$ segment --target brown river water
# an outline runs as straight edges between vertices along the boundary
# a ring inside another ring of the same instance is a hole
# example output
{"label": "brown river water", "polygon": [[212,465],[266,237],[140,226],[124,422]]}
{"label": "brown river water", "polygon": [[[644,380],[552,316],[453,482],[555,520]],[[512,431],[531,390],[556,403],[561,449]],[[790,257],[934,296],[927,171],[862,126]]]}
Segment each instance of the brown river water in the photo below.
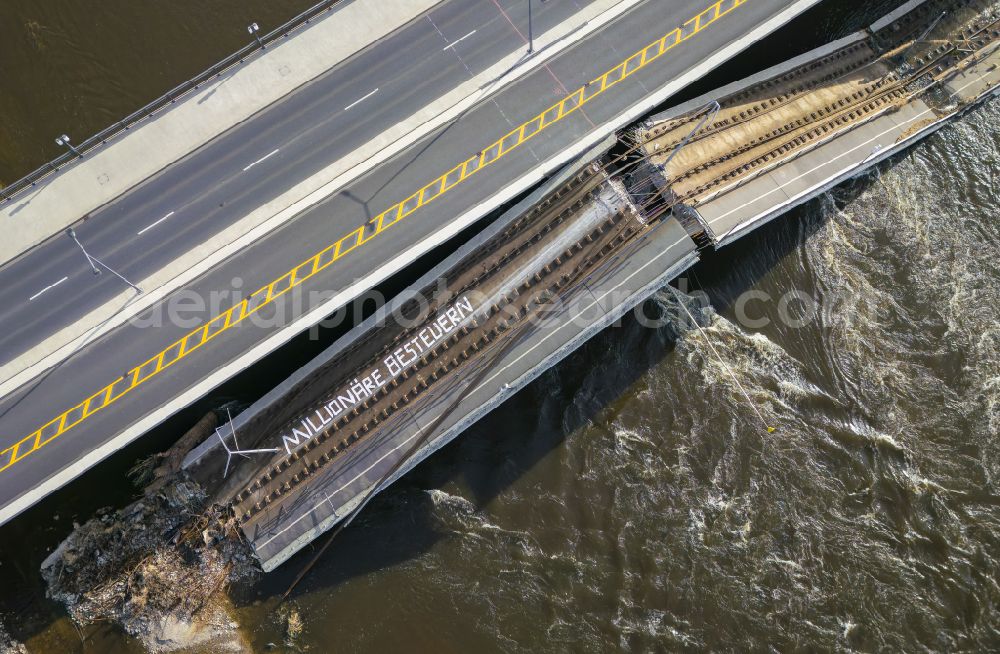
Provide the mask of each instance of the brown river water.
{"label": "brown river water", "polygon": [[[947,651],[1000,649],[1000,196],[1000,104],[994,100],[869,173],[831,191],[700,263],[676,285],[700,325],[691,325],[673,292],[662,290],[642,308],[667,324],[652,330],[630,317],[599,335],[379,497],[327,552],[292,598],[306,628],[289,646],[275,603],[310,554],[295,558],[238,599],[238,618],[255,651],[423,652],[761,650]],[[0,7],[0,179],[11,181],[55,154],[52,136],[66,130],[82,139],[243,44],[249,19],[267,28],[307,7],[307,1],[2,0]],[[59,606],[45,599],[37,564],[71,527],[104,504],[121,505],[134,493],[121,474],[139,456],[161,447],[215,402],[259,396],[273,373],[287,374],[309,354],[293,351],[264,375],[244,379],[150,435],[150,441],[107,463],[0,530],[0,613],[9,630],[33,652],[139,652],[139,644],[107,624],[75,629]],[[700,84],[700,91],[737,78],[867,24],[899,2],[857,3],[831,0]]]}

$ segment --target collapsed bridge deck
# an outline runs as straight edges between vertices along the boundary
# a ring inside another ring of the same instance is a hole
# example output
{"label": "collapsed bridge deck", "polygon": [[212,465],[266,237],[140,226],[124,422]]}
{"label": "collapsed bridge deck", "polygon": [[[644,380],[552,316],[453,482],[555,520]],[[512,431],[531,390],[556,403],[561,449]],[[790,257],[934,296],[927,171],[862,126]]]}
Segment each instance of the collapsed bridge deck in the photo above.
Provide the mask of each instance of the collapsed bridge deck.
{"label": "collapsed bridge deck", "polygon": [[231,506],[265,570],[271,570],[323,532],[352,515],[365,501],[697,260],[699,248],[723,246],[789,208],[915,141],[1000,87],[1000,32],[987,3],[927,0],[871,28],[663,114],[625,136],[626,153],[610,156],[605,142],[594,161],[566,169],[411,286],[408,290],[234,420],[228,446],[271,450],[264,458],[206,457],[204,446],[185,465],[202,479],[223,477],[215,497]]}
{"label": "collapsed bridge deck", "polygon": [[[324,362],[238,425],[236,434],[240,447],[277,449],[265,464],[261,458],[238,461],[227,473],[220,497],[231,504],[265,569],[271,569],[341,519],[374,488],[382,488],[609,323],[696,260],[695,246],[679,223],[667,214],[651,215],[633,203],[620,181],[609,176],[604,166],[591,162],[500,219],[493,227],[428,274],[409,297],[403,297],[342,339],[323,356]],[[200,473],[218,475],[221,462],[215,458]]]}
{"label": "collapsed bridge deck", "polygon": [[639,128],[636,135],[653,165],[663,167],[663,185],[695,209],[710,240],[718,247],[731,242],[778,215],[920,139],[995,89],[1000,76],[1000,23],[993,3],[985,0],[927,0],[893,21],[880,21],[872,27],[654,117]]}

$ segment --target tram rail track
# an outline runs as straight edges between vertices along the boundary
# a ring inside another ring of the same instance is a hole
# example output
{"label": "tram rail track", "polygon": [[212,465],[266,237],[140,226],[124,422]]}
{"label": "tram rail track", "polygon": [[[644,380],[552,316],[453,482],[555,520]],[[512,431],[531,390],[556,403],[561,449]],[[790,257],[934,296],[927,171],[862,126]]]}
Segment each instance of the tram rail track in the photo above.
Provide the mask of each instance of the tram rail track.
{"label": "tram rail track", "polygon": [[[952,40],[923,43],[913,66],[900,73],[899,61],[918,42],[911,37],[933,24],[935,1],[896,30],[911,38],[881,53],[868,41],[858,42],[726,99],[721,117],[710,121],[686,144],[684,132],[704,116],[697,111],[634,133],[627,151],[602,165],[592,164],[536,205],[446,274],[448,292],[445,297],[430,296],[426,311],[429,317],[446,307],[449,300],[474,290],[493,289],[496,299],[394,377],[288,454],[280,456],[231,497],[229,506],[244,527],[272,508],[303,492],[327,467],[343,460],[352,447],[386,427],[440,384],[458,379],[456,372],[474,373],[497,344],[516,336],[554,296],[569,297],[579,288],[578,282],[634,241],[680,204],[696,206],[700,199],[727,184],[736,184],[839,133],[893,109],[957,70],[967,58],[962,44],[971,48],[971,56],[998,41],[1000,20],[975,22]],[[522,263],[562,233],[561,229],[586,203],[596,201],[604,187],[679,145],[703,142],[802,102],[810,94],[873,66],[879,66],[880,77],[799,117],[769,126],[769,130],[666,178],[671,193],[617,207],[607,218],[512,287],[503,272]],[[354,372],[368,368],[419,331],[426,321],[390,333],[379,327],[364,335],[338,358],[337,367]],[[279,419],[276,412],[255,426],[271,434],[289,427],[293,419]],[[352,375],[339,375],[323,388],[335,388],[351,379]],[[415,316],[416,303],[402,305],[403,317]],[[770,88],[781,91],[759,101],[755,98]],[[334,368],[331,363],[316,374],[327,377]],[[285,405],[282,415],[295,414]],[[795,83],[797,74],[808,78]]]}
{"label": "tram rail track", "polygon": [[[620,208],[513,288],[502,289],[496,301],[478,313],[472,321],[435,346],[391,381],[290,454],[282,457],[234,497],[231,503],[237,515],[244,524],[269,506],[280,500],[321,469],[421,397],[449,373],[464,366],[556,295],[565,295],[572,280],[595,268],[615,249],[628,242],[646,227],[632,212]],[[486,281],[495,279],[502,269],[539,247],[544,236],[565,220],[582,201],[592,196],[595,185],[586,183],[577,176],[575,190],[559,189],[498,236],[499,241],[515,233],[521,236],[503,248],[489,249],[485,259],[478,257],[455,269],[453,298],[473,288],[482,288]],[[368,365],[421,328],[423,323],[399,333],[367,360]],[[608,181],[607,176],[589,175],[588,180]],[[443,304],[439,303],[428,312],[431,316]]]}
{"label": "tram rail track", "polygon": [[[879,67],[886,72],[860,88],[849,88],[850,92],[779,123],[767,126],[768,131],[742,137],[734,132],[755,120],[764,120],[797,102],[804,103],[819,87],[813,83],[797,86],[794,93],[781,95],[753,106],[750,111],[741,111],[739,120],[724,119],[702,129],[686,145],[700,144],[706,154],[692,163],[681,161],[663,173],[672,190],[680,196],[694,197],[692,207],[720,188],[741,183],[848,130],[896,109],[977,59],[977,54],[1000,45],[1000,20],[977,22],[951,39],[920,42],[923,47],[914,58],[914,65],[901,64],[900,58],[919,42],[907,40],[871,59],[860,68],[847,63],[838,70],[840,77],[824,76],[832,87],[845,76],[855,75],[869,67]],[[692,111],[685,116],[641,129],[638,140],[654,146],[645,150],[654,161],[683,141],[676,132],[677,126],[694,122],[702,114]],[[788,79],[786,73],[732,97],[744,99],[763,89],[772,87],[775,81]],[[925,19],[910,26],[911,34],[927,28],[933,13],[923,12]],[[821,59],[826,60],[867,42],[861,41]],[[728,106],[739,105],[731,98],[726,98]],[[810,69],[808,64],[794,70]],[[963,50],[958,41],[969,47]]]}

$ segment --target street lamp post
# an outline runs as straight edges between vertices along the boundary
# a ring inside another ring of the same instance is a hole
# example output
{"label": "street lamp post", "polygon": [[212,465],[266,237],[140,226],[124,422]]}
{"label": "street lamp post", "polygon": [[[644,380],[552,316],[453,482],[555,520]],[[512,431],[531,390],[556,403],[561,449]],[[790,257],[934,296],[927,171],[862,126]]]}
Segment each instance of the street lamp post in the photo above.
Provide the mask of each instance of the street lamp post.
{"label": "street lamp post", "polygon": [[532,54],[534,50],[533,45],[533,32],[532,9],[532,0],[528,0],[528,21],[529,41],[528,54]]}
{"label": "street lamp post", "polygon": [[262,42],[259,36],[259,27],[257,23],[253,22],[247,27],[248,31],[255,39],[258,45],[262,50],[267,48]]}
{"label": "street lamp post", "polygon": [[80,158],[83,158],[83,155],[71,144],[69,136],[63,134],[55,139],[56,144],[60,146],[64,146],[68,148],[73,154]]}
{"label": "street lamp post", "polygon": [[73,228],[69,227],[66,231],[67,235],[73,240],[80,249],[86,258],[94,276],[100,275],[102,271],[97,267],[99,266],[109,271],[120,279],[138,293],[142,294],[143,290],[139,287],[131,282],[121,274],[88,253],[78,238]]}

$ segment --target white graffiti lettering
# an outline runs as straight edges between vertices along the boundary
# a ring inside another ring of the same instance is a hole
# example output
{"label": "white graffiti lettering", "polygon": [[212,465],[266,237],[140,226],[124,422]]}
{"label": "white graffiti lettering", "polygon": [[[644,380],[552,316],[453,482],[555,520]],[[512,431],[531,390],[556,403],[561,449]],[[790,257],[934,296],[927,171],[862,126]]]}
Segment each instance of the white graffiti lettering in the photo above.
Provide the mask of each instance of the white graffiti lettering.
{"label": "white graffiti lettering", "polygon": [[399,347],[383,360],[381,365],[368,372],[365,376],[352,379],[346,388],[342,389],[318,408],[307,413],[296,427],[291,428],[291,435],[281,435],[282,443],[288,455],[296,448],[322,432],[342,414],[376,393],[411,366],[427,351],[432,349],[455,330],[460,328],[473,313],[472,302],[464,296],[446,309],[408,341]]}

